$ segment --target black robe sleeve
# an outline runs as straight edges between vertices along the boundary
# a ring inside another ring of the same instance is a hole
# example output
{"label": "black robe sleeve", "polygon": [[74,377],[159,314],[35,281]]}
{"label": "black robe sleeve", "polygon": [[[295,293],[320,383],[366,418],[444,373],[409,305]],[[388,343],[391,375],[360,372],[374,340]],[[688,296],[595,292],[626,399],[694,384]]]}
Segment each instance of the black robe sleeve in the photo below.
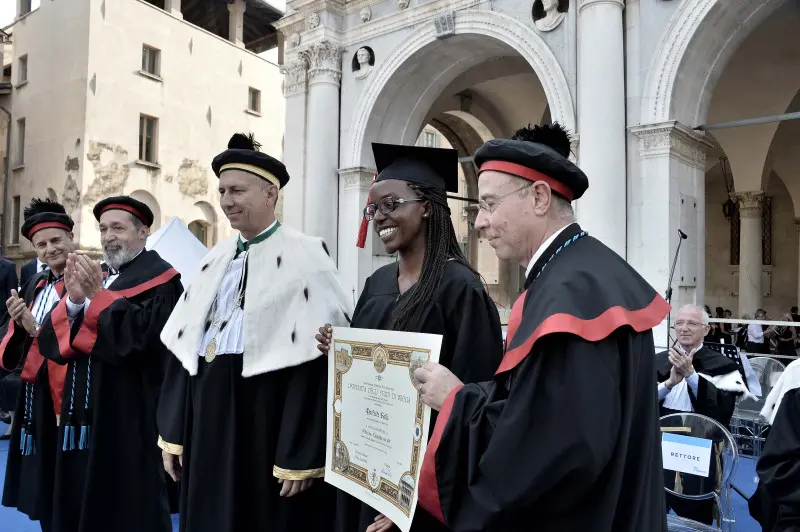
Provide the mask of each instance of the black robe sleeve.
{"label": "black robe sleeve", "polygon": [[48,358],[65,365],[69,360],[81,355],[96,356],[109,363],[119,365],[127,363],[138,356],[151,356],[154,346],[161,345],[158,337],[182,292],[180,280],[178,276],[148,291],[146,297],[127,298],[112,290],[104,289],[91,301],[89,308],[71,322],[68,316],[65,296],[45,319],[39,333],[39,343],[43,354]]}
{"label": "black robe sleeve", "polygon": [[800,389],[795,389],[785,395],[777,413],[762,455],[757,464],[757,472],[760,480],[759,487],[763,489],[777,515],[774,516],[773,532],[788,532],[800,529]]}
{"label": "black robe sleeve", "polygon": [[510,390],[506,392],[503,376],[491,383],[469,384],[449,395],[442,408],[429,447],[435,448],[434,459],[423,462],[420,483],[420,504],[454,530],[513,529],[513,516],[507,513],[521,507],[539,508],[541,512],[562,507],[565,494],[572,501],[581,499],[602,474],[614,451],[621,425],[620,368],[618,349],[614,339],[591,343],[573,335],[552,335],[537,342],[533,352],[515,369]]}
{"label": "black robe sleeve", "polygon": [[273,474],[277,479],[292,480],[300,480],[323,477],[325,468],[325,451],[327,424],[326,412],[327,390],[327,357],[321,356],[316,359],[282,371],[281,381],[285,383],[285,399],[280,423],[277,429],[278,437]]}
{"label": "black robe sleeve", "polygon": [[0,367],[9,372],[14,372],[21,365],[29,343],[30,336],[24,328],[9,317],[0,329],[0,337],[2,340],[0,343]]}
{"label": "black robe sleeve", "polygon": [[702,377],[698,377],[698,393],[696,398],[689,386],[689,394],[695,412],[714,419],[724,426],[728,428],[735,409],[737,394],[716,388],[713,383]]}
{"label": "black robe sleeve", "polygon": [[157,423],[159,431],[158,446],[172,455],[182,455],[183,451],[186,419],[189,414],[189,383],[190,375],[175,356],[170,355],[166,361],[165,372],[157,413]]}
{"label": "black robe sleeve", "polygon": [[442,301],[449,338],[454,339],[452,358],[447,366],[462,382],[469,383],[490,380],[500,364],[503,354],[502,330],[497,308],[480,284],[453,284],[448,286]]}

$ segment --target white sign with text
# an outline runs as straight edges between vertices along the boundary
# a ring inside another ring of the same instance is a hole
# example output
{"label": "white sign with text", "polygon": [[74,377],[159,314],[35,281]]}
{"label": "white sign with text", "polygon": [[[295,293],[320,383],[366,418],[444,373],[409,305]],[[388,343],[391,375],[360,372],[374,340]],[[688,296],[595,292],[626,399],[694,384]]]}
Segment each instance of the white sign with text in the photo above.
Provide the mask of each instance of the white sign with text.
{"label": "white sign with text", "polygon": [[664,433],[662,437],[662,456],[664,469],[679,472],[685,473],[707,478],[709,473],[711,458],[712,441],[705,439],[669,433]]}

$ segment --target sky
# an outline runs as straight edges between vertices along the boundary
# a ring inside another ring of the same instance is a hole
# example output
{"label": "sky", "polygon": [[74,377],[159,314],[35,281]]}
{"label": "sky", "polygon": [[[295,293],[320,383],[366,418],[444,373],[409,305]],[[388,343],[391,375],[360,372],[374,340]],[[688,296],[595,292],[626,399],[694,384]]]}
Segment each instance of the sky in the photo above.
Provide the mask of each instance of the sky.
{"label": "sky", "polygon": [[[4,28],[13,22],[16,12],[16,0],[0,0],[0,28]],[[32,9],[38,8],[41,0],[32,0]]]}

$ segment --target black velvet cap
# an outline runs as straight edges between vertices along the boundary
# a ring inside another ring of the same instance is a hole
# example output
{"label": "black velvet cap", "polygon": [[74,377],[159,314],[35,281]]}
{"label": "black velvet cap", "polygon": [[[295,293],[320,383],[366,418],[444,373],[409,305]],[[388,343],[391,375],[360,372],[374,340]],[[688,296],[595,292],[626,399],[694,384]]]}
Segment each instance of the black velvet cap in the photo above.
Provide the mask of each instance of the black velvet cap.
{"label": "black velvet cap", "polygon": [[458,171],[459,167],[457,151],[453,149],[447,149],[372,143],[372,147],[378,174],[376,181],[393,179],[436,188],[451,192],[458,192]]}
{"label": "black velvet cap", "polygon": [[235,169],[247,172],[257,176],[281,188],[289,182],[289,175],[283,163],[265,153],[259,151],[260,145],[254,138],[252,134],[248,135],[237,133],[232,136],[228,144],[228,149],[215,157],[212,162],[212,169],[217,177],[226,170]]}
{"label": "black velvet cap", "polygon": [[105,199],[97,203],[93,210],[93,214],[98,222],[103,213],[110,210],[122,210],[132,214],[148,227],[152,226],[154,220],[154,216],[150,208],[144,203],[128,196],[118,196]]}
{"label": "black velvet cap", "polygon": [[475,152],[474,161],[480,172],[491,170],[503,172],[533,181],[543,180],[549,183],[553,191],[571,201],[579,199],[589,187],[587,175],[568,158],[570,153],[570,139],[563,127],[558,124],[551,125],[536,126],[519,129],[511,139],[496,139],[486,142]]}
{"label": "black velvet cap", "polygon": [[42,200],[34,197],[29,206],[25,208],[23,213],[24,221],[21,231],[22,235],[30,241],[34,234],[42,229],[51,228],[58,228],[71,232],[74,226],[74,222],[67,213],[63,205],[49,199]]}

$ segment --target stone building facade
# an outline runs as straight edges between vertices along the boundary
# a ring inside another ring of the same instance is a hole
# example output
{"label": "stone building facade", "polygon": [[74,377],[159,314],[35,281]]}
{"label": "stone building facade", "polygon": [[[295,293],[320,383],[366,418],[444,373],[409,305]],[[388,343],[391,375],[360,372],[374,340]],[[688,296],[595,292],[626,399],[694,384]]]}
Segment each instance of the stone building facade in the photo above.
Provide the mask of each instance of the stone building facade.
{"label": "stone building facade", "polygon": [[[657,288],[665,292],[680,230],[689,236],[682,244],[673,282],[673,308],[692,302],[731,308],[735,314],[753,313],[757,307],[783,312],[798,301],[798,237],[793,222],[800,216],[799,121],[790,119],[800,108],[800,42],[794,36],[800,24],[800,5],[787,0],[289,0],[286,15],[276,25],[283,36],[284,93],[286,97],[285,160],[295,183],[285,191],[284,218],[291,224],[329,240],[348,289],[358,294],[368,274],[387,260],[376,237],[361,251],[353,244],[374,171],[370,142],[413,144],[427,126],[436,129],[460,152],[467,197],[476,197],[476,171],[469,157],[484,140],[507,136],[528,123],[559,122],[574,134],[574,157],[590,178],[590,190],[575,206],[579,223],[625,258]],[[497,270],[488,285],[502,308],[520,291],[520,265],[483,263],[481,268]],[[765,221],[765,198],[772,198],[769,220]],[[756,118],[746,125],[727,123]],[[462,215],[473,216],[466,203]]]}
{"label": "stone building facade", "polygon": [[211,168],[212,157],[224,149],[231,135],[236,131],[253,132],[265,151],[281,157],[284,106],[279,67],[255,55],[277,45],[277,33],[269,24],[283,14],[260,0],[237,0],[209,7],[203,0],[57,0],[42,2],[39,8],[26,13],[25,0],[21,2],[13,30],[11,121],[12,148],[5,242],[7,257],[22,261],[34,256],[29,243],[20,236],[21,211],[32,197],[49,197],[63,203],[76,222],[75,234],[82,249],[97,249],[101,240],[91,209],[99,199],[126,193],[148,204],[155,214],[154,231],[172,216],[180,217],[207,247],[231,232],[220,206],[216,179]]}

